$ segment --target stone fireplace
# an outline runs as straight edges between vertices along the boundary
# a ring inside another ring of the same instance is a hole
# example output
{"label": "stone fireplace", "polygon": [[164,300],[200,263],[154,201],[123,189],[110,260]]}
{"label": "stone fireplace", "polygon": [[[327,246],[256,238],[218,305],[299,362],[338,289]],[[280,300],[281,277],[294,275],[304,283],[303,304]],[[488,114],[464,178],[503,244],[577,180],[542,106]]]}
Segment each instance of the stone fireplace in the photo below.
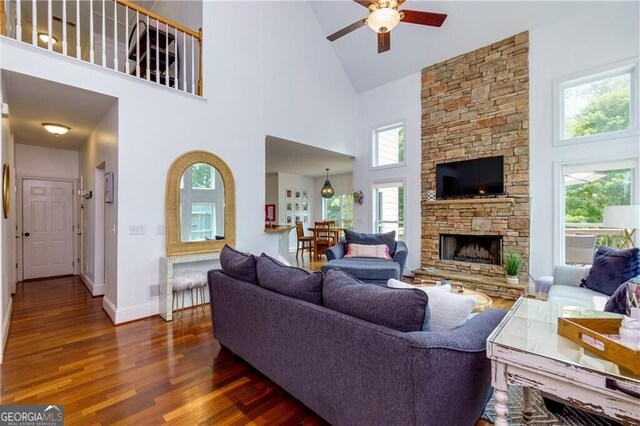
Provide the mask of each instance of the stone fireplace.
{"label": "stone fireplace", "polygon": [[440,260],[451,260],[460,262],[477,263],[493,265],[501,265],[500,257],[502,245],[502,237],[498,236],[457,235],[440,234]]}
{"label": "stone fireplace", "polygon": [[[492,44],[423,69],[422,74],[422,215],[421,268],[414,271],[416,282],[428,283],[443,278],[449,278],[456,284],[481,291],[491,296],[515,299],[526,294],[528,283],[530,222],[529,175],[529,72],[528,65],[529,45],[528,32],[524,32]],[[428,199],[428,192],[437,189],[436,164],[483,158],[492,156],[504,156],[504,193],[491,197],[476,196],[463,199]],[[518,285],[507,285],[501,261],[502,251],[514,251],[520,253],[524,259]]]}

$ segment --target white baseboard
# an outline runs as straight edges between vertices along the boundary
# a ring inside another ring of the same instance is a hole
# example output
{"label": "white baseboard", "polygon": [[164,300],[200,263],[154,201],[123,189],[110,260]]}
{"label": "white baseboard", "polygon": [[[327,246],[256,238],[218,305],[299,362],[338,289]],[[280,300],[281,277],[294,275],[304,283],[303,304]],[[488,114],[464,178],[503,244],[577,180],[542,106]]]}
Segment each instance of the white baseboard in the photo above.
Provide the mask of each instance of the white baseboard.
{"label": "white baseboard", "polygon": [[103,308],[111,319],[115,325],[145,318],[159,314],[159,302],[158,298],[152,298],[148,303],[118,309],[106,296],[103,299]]}
{"label": "white baseboard", "polygon": [[103,309],[107,314],[110,318],[113,323],[116,324],[116,308],[114,304],[109,300],[107,296],[103,296]]}
{"label": "white baseboard", "polygon": [[99,285],[95,285],[95,284],[84,272],[81,274],[81,278],[87,288],[92,295],[93,296],[100,296],[105,294],[105,285],[103,284]]}
{"label": "white baseboard", "polygon": [[12,298],[10,298],[7,308],[6,313],[2,321],[2,326],[0,332],[1,333],[0,338],[0,364],[2,363],[4,351],[6,347],[10,325],[11,318],[12,314]]}

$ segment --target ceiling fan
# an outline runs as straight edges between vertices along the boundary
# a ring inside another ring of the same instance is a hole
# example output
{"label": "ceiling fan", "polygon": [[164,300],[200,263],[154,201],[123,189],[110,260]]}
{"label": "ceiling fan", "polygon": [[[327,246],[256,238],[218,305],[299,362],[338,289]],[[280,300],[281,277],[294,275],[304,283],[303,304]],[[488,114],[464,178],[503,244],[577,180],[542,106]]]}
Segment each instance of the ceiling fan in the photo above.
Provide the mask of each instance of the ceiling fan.
{"label": "ceiling fan", "polygon": [[369,16],[354,23],[326,37],[330,41],[334,41],[343,36],[363,26],[367,25],[376,32],[378,33],[378,53],[382,53],[390,50],[390,32],[399,22],[403,22],[438,27],[442,26],[447,16],[446,14],[410,10],[406,9],[399,11],[396,9],[403,4],[405,0],[353,0],[357,3],[369,9]]}

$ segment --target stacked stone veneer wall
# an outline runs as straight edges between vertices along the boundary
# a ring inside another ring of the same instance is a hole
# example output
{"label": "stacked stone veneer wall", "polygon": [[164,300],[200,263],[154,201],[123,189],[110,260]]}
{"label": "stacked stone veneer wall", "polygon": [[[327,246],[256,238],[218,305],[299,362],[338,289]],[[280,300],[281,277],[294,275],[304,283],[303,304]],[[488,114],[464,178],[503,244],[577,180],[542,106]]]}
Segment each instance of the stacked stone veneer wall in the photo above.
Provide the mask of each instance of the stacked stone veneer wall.
{"label": "stacked stone veneer wall", "polygon": [[[524,257],[524,268],[520,275],[520,283],[527,284],[528,271],[530,223],[529,216],[529,110],[528,32],[524,32],[493,44],[426,68],[422,72],[422,231],[421,260],[422,266],[496,278],[505,276],[502,266],[439,260],[439,234],[498,235],[503,237],[503,249],[518,251]],[[436,163],[504,155],[505,195],[492,199],[477,198],[463,202],[438,200],[434,202],[427,201],[427,191],[436,189]]]}

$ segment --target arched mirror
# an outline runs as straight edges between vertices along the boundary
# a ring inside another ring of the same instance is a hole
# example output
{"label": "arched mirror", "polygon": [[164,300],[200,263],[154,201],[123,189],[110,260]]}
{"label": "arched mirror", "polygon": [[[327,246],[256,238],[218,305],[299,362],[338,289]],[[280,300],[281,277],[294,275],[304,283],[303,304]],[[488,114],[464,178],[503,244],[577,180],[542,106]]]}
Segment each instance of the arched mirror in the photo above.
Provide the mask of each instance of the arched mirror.
{"label": "arched mirror", "polygon": [[232,173],[224,161],[214,154],[204,151],[191,151],[177,158],[170,167],[167,178],[166,197],[166,248],[167,256],[206,253],[220,251],[225,244],[235,245],[235,185]]}

